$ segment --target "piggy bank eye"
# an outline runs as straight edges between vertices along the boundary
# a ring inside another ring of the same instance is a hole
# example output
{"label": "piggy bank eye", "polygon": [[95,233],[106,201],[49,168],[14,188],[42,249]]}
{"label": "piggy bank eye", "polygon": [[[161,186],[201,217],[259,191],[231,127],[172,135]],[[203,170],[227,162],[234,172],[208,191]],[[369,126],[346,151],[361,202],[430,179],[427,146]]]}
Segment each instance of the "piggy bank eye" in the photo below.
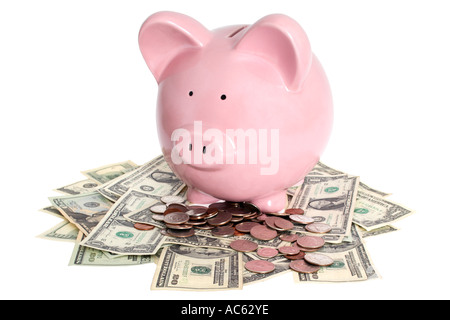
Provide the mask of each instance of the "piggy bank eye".
{"label": "piggy bank eye", "polygon": [[220,98],[222,99],[220,100],[225,100],[226,99],[226,95],[224,94],[222,94]]}
{"label": "piggy bank eye", "polygon": [[193,91],[189,91],[189,96],[192,96],[193,95]]}

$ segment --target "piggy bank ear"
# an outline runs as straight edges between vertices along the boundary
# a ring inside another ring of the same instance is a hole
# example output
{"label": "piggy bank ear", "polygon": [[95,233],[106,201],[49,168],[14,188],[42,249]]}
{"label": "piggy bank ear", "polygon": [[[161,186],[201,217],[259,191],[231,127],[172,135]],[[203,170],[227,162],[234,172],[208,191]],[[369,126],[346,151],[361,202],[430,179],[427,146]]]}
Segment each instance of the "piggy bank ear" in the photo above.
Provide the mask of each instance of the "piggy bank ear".
{"label": "piggy bank ear", "polygon": [[302,84],[310,69],[312,58],[312,54],[309,41],[304,31],[296,21],[284,15],[278,14],[273,14],[262,18],[252,25],[248,29],[236,43],[235,48],[243,52],[253,54],[261,57],[265,59],[275,67],[279,71],[287,89],[291,91],[296,91],[300,89]]}
{"label": "piggy bank ear", "polygon": [[152,72],[158,83],[162,80],[163,73],[171,62],[180,54],[189,50],[201,49],[210,38],[210,32],[197,21],[185,15],[173,12],[159,12],[150,16],[142,25],[139,34],[138,40],[141,52],[148,66]]}

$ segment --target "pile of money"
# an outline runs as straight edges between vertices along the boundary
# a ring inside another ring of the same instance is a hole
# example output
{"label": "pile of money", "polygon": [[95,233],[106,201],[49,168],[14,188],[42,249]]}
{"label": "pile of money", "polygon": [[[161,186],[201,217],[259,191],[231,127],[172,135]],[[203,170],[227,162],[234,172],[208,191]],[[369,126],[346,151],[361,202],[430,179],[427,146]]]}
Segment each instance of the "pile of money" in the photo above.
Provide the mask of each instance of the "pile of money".
{"label": "pile of money", "polygon": [[319,162],[300,184],[287,189],[288,207],[282,213],[263,213],[251,203],[220,202],[208,205],[191,204],[186,201],[186,185],[172,172],[162,155],[142,165],[127,161],[108,165],[82,172],[86,179],[55,189],[65,195],[49,197],[50,205],[41,211],[60,217],[63,221],[38,236],[47,239],[75,242],[69,265],[98,265],[107,266],[157,263],[150,289],[199,290],[218,290],[241,289],[246,285],[290,272],[296,282],[313,281],[335,282],[368,280],[379,277],[366,249],[363,238],[396,231],[393,223],[413,213],[413,211],[388,199],[389,194],[374,189],[359,181],[359,177],[336,170]]}

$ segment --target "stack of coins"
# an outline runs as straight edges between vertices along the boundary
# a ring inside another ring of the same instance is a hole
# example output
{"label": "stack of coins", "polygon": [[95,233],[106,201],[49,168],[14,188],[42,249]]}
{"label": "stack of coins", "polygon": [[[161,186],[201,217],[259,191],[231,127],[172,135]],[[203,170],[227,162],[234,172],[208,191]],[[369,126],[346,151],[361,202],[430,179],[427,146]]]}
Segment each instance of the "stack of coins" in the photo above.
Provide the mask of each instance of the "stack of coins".
{"label": "stack of coins", "polygon": [[[160,198],[164,204],[156,205],[150,208],[154,220],[163,222],[166,228],[160,232],[172,237],[187,237],[195,235],[195,229],[211,230],[211,234],[216,237],[228,237],[249,234],[255,239],[266,241],[272,240],[278,237],[283,241],[292,243],[278,248],[259,247],[257,243],[249,240],[236,240],[230,243],[230,248],[240,252],[256,252],[261,259],[270,259],[280,254],[291,261],[290,266],[292,270],[305,273],[317,272],[321,266],[326,266],[332,264],[333,260],[327,256],[319,253],[314,253],[326,243],[321,236],[301,235],[288,232],[297,224],[302,224],[308,232],[321,234],[329,232],[331,228],[328,224],[317,222],[312,218],[303,215],[304,211],[299,208],[292,208],[280,213],[262,213],[255,205],[244,202],[234,202],[226,201],[214,203],[207,206],[195,205],[186,205],[184,198],[176,196],[166,196]],[[253,260],[246,263],[245,268],[251,272],[262,273],[272,272],[275,268],[274,264],[266,260]],[[146,229],[146,224],[136,224],[135,228]]]}
{"label": "stack of coins", "polygon": [[261,215],[260,210],[255,206],[249,203],[227,202],[229,201],[213,203],[208,206],[194,205],[185,205],[183,197],[173,196],[161,197],[161,201],[165,203],[153,206],[149,209],[153,213],[152,218],[156,221],[163,222],[166,228],[162,232],[168,236],[177,237],[188,237],[195,234],[195,229],[211,230],[212,235],[219,237],[223,237],[238,236],[250,231],[250,227],[258,222],[257,217]]}

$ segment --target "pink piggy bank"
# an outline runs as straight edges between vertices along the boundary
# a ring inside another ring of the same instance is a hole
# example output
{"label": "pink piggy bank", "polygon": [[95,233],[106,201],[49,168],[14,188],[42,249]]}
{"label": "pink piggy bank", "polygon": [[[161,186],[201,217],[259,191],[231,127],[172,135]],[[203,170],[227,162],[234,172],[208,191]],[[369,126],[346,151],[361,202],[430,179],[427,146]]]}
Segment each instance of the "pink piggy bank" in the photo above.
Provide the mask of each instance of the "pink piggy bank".
{"label": "pink piggy bank", "polygon": [[326,76],[319,62],[312,52],[308,38],[298,23],[285,15],[277,14],[265,16],[252,25],[236,25],[219,28],[211,31],[192,18],[182,14],[171,12],[159,12],[150,16],[143,24],[139,33],[139,45],[145,61],[159,84],[157,103],[157,116],[158,134],[164,157],[177,176],[185,182],[188,187],[187,199],[193,203],[210,203],[220,200],[254,203],[263,212],[281,212],[287,205],[286,189],[302,180],[318,161],[328,141],[332,127],[333,113],[331,93]]}

